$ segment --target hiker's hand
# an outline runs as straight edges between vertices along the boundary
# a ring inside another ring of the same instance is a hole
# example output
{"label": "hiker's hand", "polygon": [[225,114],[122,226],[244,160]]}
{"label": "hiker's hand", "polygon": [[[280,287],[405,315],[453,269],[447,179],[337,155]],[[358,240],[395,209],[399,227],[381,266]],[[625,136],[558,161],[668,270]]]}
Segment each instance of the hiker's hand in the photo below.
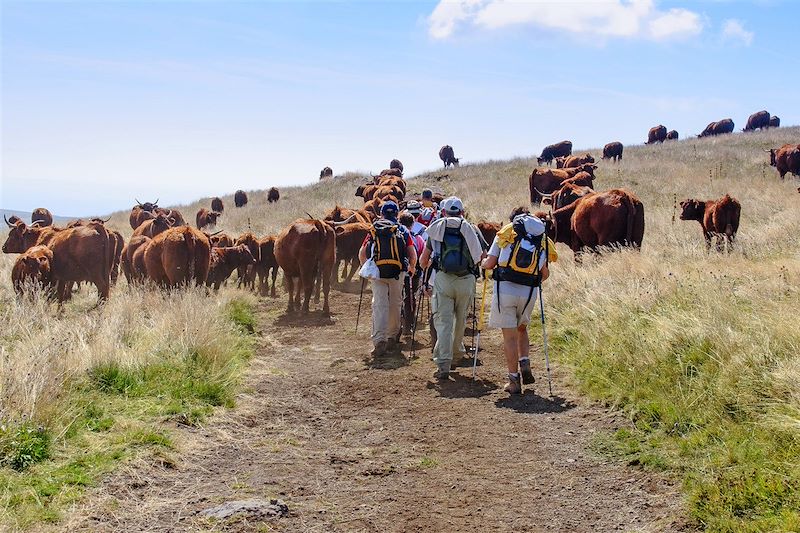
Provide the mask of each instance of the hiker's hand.
{"label": "hiker's hand", "polygon": [[416,271],[415,267],[409,265],[408,272],[409,277],[413,277],[414,276]]}
{"label": "hiker's hand", "polygon": [[432,295],[432,289],[430,285],[428,284],[426,284],[423,289],[424,294],[428,297],[431,297]]}

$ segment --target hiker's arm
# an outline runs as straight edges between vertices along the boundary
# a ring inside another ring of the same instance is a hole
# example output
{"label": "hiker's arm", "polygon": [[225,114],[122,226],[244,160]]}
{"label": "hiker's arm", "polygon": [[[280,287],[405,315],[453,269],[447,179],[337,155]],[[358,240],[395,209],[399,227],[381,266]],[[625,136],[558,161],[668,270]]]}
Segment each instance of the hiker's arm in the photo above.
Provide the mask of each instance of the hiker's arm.
{"label": "hiker's arm", "polygon": [[542,281],[546,280],[549,276],[549,267],[546,265],[541,268],[540,272],[541,276],[541,281]]}
{"label": "hiker's arm", "polygon": [[409,262],[409,266],[408,268],[409,274],[413,276],[416,269],[417,261],[417,257],[416,250],[413,244],[406,247],[406,251]]}
{"label": "hiker's arm", "polygon": [[419,263],[422,268],[426,269],[430,266],[431,262],[431,253],[432,251],[427,245],[419,259]]}
{"label": "hiker's arm", "polygon": [[481,265],[483,269],[488,270],[494,269],[497,265],[498,261],[498,257],[493,255],[488,255],[485,259]]}
{"label": "hiker's arm", "polygon": [[362,266],[365,263],[367,259],[367,254],[366,250],[368,245],[367,243],[364,243],[360,249],[358,255],[359,261]]}

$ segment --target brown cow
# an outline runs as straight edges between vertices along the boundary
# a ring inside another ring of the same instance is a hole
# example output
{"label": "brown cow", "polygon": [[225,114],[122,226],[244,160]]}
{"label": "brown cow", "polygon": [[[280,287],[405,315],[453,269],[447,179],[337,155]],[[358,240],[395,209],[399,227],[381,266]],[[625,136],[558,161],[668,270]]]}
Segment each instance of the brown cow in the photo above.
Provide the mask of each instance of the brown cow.
{"label": "brown cow", "polygon": [[400,171],[402,178],[402,174],[404,171],[404,167],[402,163],[397,159],[392,159],[390,162],[389,168],[391,169],[395,169]]}
{"label": "brown cow", "polygon": [[624,147],[622,143],[618,141],[614,141],[605,145],[603,149],[603,154],[602,159],[611,159],[615,162],[622,159]]}
{"label": "brown cow", "polygon": [[644,144],[651,144],[660,143],[665,141],[667,136],[667,131],[666,127],[662,125],[658,125],[651,128],[648,133],[648,141]]}
{"label": "brown cow", "polygon": [[374,178],[373,183],[377,186],[390,186],[397,187],[402,190],[402,194],[405,195],[406,193],[406,182],[403,178],[394,176],[384,176],[386,175]]}
{"label": "brown cow", "polygon": [[355,196],[359,196],[363,198],[365,203],[373,199],[375,191],[378,189],[377,185],[371,184],[362,184],[357,187],[355,194]]}
{"label": "brown cow", "polygon": [[544,163],[550,165],[554,158],[570,156],[572,152],[572,142],[567,140],[544,147],[540,155],[537,159],[538,164],[540,165]]}
{"label": "brown cow", "polygon": [[155,211],[158,207],[158,199],[154,202],[148,202],[142,203],[137,200],[136,199],[137,204],[131,210],[129,221],[131,228],[135,230],[140,225],[146,220],[154,218],[156,214]]}
{"label": "brown cow", "polygon": [[272,187],[268,190],[268,194],[267,197],[268,203],[271,203],[278,202],[280,198],[280,194],[278,189],[276,187]]}
{"label": "brown cow", "polygon": [[769,127],[776,127],[774,128],[780,127],[780,118],[777,116],[771,116],[769,122]]}
{"label": "brown cow", "polygon": [[330,167],[326,166],[320,172],[319,180],[320,179],[321,180],[328,179],[333,177],[333,171]]}
{"label": "brown cow", "polygon": [[[354,222],[335,227],[336,239],[336,263],[332,273],[334,283],[339,283],[338,275],[340,270],[340,265],[344,262],[344,270],[342,273],[343,283],[349,283],[352,279],[359,266],[358,254],[361,246],[370,230],[372,225],[368,223]],[[350,265],[349,271],[348,264]]]}
{"label": "brown cow", "polygon": [[324,216],[323,220],[330,223],[339,222],[352,222],[371,223],[371,220],[367,213],[346,208],[342,208],[337,204],[333,209]]}
{"label": "brown cow", "polygon": [[477,227],[486,242],[491,245],[497,233],[501,229],[501,225],[498,223],[489,222],[485,221],[482,221],[477,224]]}
{"label": "brown cow", "polygon": [[377,176],[373,176],[373,180],[377,180],[379,178],[385,176],[403,178],[403,173],[401,169],[395,168],[388,169],[383,169]]}
{"label": "brown cow", "polygon": [[575,254],[576,260],[580,261],[580,255],[586,251],[598,251],[601,246],[632,246],[638,249],[641,245],[644,232],[644,207],[635,195],[623,189],[613,189],[600,193],[592,192],[561,208],[554,211],[551,216],[550,236],[556,241],[568,244]]}
{"label": "brown cow", "polygon": [[53,253],[51,249],[46,246],[39,245],[30,248],[26,251],[18,256],[12,268],[11,274],[12,284],[14,289],[21,297],[27,289],[47,291],[52,290],[52,273]]}
{"label": "brown cow", "polygon": [[769,111],[763,110],[753,114],[748,117],[747,123],[745,127],[742,131],[746,132],[749,131],[754,131],[757,129],[769,129],[770,116]]}
{"label": "brown cow", "polygon": [[[133,236],[125,245],[122,250],[121,259],[121,269],[129,285],[133,285],[139,283],[143,283],[146,278],[146,269],[144,263],[144,250],[151,239],[146,236],[141,235],[139,236]],[[138,252],[138,264],[136,255]]]}
{"label": "brown cow", "polygon": [[455,157],[454,151],[451,145],[445,145],[440,148],[439,153],[439,158],[443,163],[446,170],[451,164],[455,167],[459,167],[459,159]]}
{"label": "brown cow", "polygon": [[234,195],[234,199],[235,205],[238,208],[242,207],[248,203],[248,198],[246,193],[242,190],[237,190]]}
{"label": "brown cow", "polygon": [[209,211],[204,208],[200,208],[196,215],[196,224],[198,229],[204,229],[207,227],[212,227],[216,225],[218,217],[219,217],[223,214],[215,211]]}
{"label": "brown cow", "polygon": [[49,210],[45,208],[37,208],[32,211],[31,217],[31,224],[37,224],[41,227],[48,226],[52,226],[53,222],[53,217]]}
{"label": "brown cow", "polygon": [[160,286],[166,288],[172,288],[180,286],[188,286],[193,283],[197,286],[203,285],[207,279],[210,263],[210,241],[200,230],[186,226],[180,226],[168,230],[155,236],[144,250],[144,261],[148,278]]}
{"label": "brown cow", "polygon": [[185,220],[185,219],[180,211],[176,209],[168,209],[159,207],[155,209],[154,213],[157,215],[159,214],[163,214],[172,220],[172,226],[175,227],[179,226],[188,225]]}
{"label": "brown cow", "polygon": [[732,119],[728,118],[722,120],[710,123],[698,136],[698,138],[709,136],[714,136],[722,134],[732,133],[735,127]]}
{"label": "brown cow", "polygon": [[564,157],[557,157],[555,158],[556,168],[559,169],[563,168],[566,160],[566,159],[571,156],[568,156]]}
{"label": "brown cow", "polygon": [[132,236],[136,236],[143,235],[152,238],[174,226],[174,220],[162,213],[160,213],[153,218],[145,221],[138,227],[134,230]]}
{"label": "brown cow", "polygon": [[234,239],[230,236],[222,232],[208,236],[209,237],[212,247],[229,247],[234,246]]}
{"label": "brown cow", "polygon": [[695,220],[700,222],[706,242],[707,249],[710,249],[712,237],[716,237],[716,247],[718,251],[723,251],[723,237],[727,241],[729,250],[732,248],[739,225],[741,206],[737,200],[727,194],[718,200],[701,201],[694,199],[688,199],[680,203],[682,209],[680,220]]}
{"label": "brown cow", "polygon": [[[255,267],[259,282],[259,293],[265,297],[269,289],[270,297],[276,297],[276,282],[278,271],[278,264],[275,258],[274,248],[275,244],[275,236],[267,236],[258,240],[260,257]],[[271,280],[271,289],[270,286],[270,278]]]}
{"label": "brown cow", "polygon": [[549,201],[553,209],[558,209],[570,204],[580,198],[594,192],[591,186],[587,185],[581,185],[566,180],[562,184],[562,186],[551,195]]}
{"label": "brown cow", "polygon": [[679,135],[677,131],[675,130],[670,130],[667,134],[666,140],[677,140],[679,139]]}
{"label": "brown cow", "polygon": [[323,313],[330,314],[329,301],[330,279],[335,260],[335,233],[333,228],[323,221],[310,219],[299,219],[283,230],[277,238],[275,245],[275,257],[283,271],[289,294],[288,312],[293,312],[300,307],[300,290],[304,290],[304,299],[302,310],[305,314],[309,312],[309,302],[316,279],[321,277],[321,281],[324,298]]}
{"label": "brown cow", "polygon": [[563,181],[573,177],[582,172],[586,172],[592,176],[597,166],[593,164],[585,164],[581,166],[565,169],[534,168],[529,178],[529,183],[530,199],[532,204],[540,203],[542,199],[542,193],[549,194],[558,189]]}
{"label": "brown cow", "polygon": [[234,270],[240,268],[247,268],[252,265],[255,265],[255,260],[249,249],[244,244],[231,247],[213,247],[210,251],[210,264],[207,278],[205,284],[210,287],[213,286],[214,290],[219,290],[221,284],[226,281]]}
{"label": "brown cow", "polygon": [[786,173],[792,173],[793,175],[800,176],[800,144],[785,144],[779,148],[767,150],[770,154],[770,165],[775,166],[779,173],[781,179],[785,179]]}
{"label": "brown cow", "polygon": [[211,210],[215,212],[222,213],[224,212],[224,204],[221,198],[217,197],[213,197],[211,201]]}
{"label": "brown cow", "polygon": [[[260,247],[257,237],[251,232],[245,232],[235,241],[235,245],[245,245],[250,251],[257,264],[260,260]],[[256,270],[255,266],[242,266],[237,269],[238,277],[238,286],[240,289],[242,285],[255,291]]]}
{"label": "brown cow", "polygon": [[114,262],[115,240],[101,223],[90,222],[85,225],[59,231],[54,234],[47,245],[53,251],[52,278],[57,284],[57,294],[60,303],[70,297],[72,283],[87,281],[97,286],[100,301],[108,300],[111,277],[111,272]]}
{"label": "brown cow", "polygon": [[404,197],[403,190],[396,186],[379,186],[376,190],[373,197],[385,201],[392,200],[396,202],[400,202]]}
{"label": "brown cow", "polygon": [[585,164],[591,164],[595,162],[595,160],[591,154],[587,153],[579,156],[568,156],[564,161],[562,168],[574,168],[579,167]]}

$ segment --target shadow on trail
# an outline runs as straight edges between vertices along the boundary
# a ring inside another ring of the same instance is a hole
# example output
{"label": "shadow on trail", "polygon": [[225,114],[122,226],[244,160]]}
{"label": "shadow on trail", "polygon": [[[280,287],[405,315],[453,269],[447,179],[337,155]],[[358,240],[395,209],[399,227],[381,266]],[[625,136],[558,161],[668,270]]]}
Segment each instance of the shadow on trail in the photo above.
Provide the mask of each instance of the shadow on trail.
{"label": "shadow on trail", "polygon": [[427,388],[438,391],[441,396],[447,398],[479,398],[488,395],[498,388],[498,385],[493,382],[477,378],[473,381],[470,375],[462,375],[451,371],[450,376],[450,380],[442,383],[433,381],[427,383]]}
{"label": "shadow on trail", "polygon": [[369,355],[363,359],[364,364],[370,369],[385,370],[394,370],[409,365],[412,359],[410,353],[408,358],[401,353],[397,353],[395,354],[387,354],[380,357],[373,357]]}
{"label": "shadow on trail", "polygon": [[335,322],[332,316],[326,314],[321,310],[316,310],[305,314],[296,312],[292,313],[285,313],[276,319],[275,324],[280,326],[295,327],[321,327],[333,325]]}
{"label": "shadow on trail", "polygon": [[514,395],[496,400],[495,405],[499,408],[508,408],[520,413],[536,414],[547,413],[560,413],[575,408],[576,404],[569,400],[558,396],[544,397],[537,395],[529,385],[529,388],[523,391],[523,395]]}

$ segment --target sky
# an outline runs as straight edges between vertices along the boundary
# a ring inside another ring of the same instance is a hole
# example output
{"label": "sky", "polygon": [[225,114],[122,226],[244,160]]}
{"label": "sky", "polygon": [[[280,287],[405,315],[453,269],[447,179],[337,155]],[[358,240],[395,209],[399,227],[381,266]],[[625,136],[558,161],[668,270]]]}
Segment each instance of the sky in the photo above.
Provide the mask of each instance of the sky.
{"label": "sky", "polygon": [[740,130],[749,114],[764,108],[781,117],[783,125],[800,125],[800,57],[796,52],[800,2],[772,0],[663,2],[653,0],[543,1],[462,0],[447,2],[215,2],[211,1],[51,2],[1,0],[0,8],[2,77],[0,81],[2,179],[0,208],[27,210],[42,206],[62,216],[83,216],[130,208],[136,198],[168,205],[231,192],[312,183],[326,164],[337,174],[347,171],[381,171],[393,157],[403,161],[408,176],[439,167],[438,148],[449,143],[464,163],[538,154],[544,145],[570,138],[576,148],[600,147],[608,141],[642,144],[650,127],[659,123],[679,131],[682,138],[699,133],[709,121],[732,117]]}

